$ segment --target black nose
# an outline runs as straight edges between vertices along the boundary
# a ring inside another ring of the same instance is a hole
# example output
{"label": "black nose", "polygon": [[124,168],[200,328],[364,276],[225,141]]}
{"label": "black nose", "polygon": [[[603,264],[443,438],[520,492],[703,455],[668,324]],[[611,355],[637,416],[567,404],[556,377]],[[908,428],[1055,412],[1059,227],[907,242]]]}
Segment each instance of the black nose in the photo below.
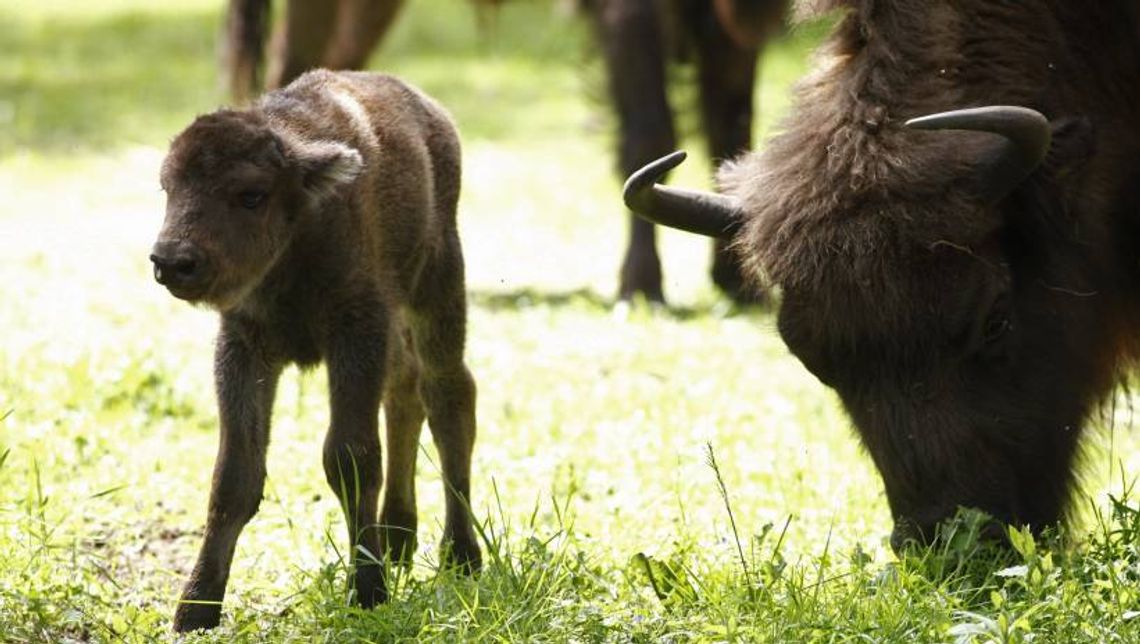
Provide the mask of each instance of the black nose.
{"label": "black nose", "polygon": [[150,257],[153,267],[155,280],[164,286],[184,288],[197,286],[204,282],[206,277],[206,263],[204,254],[192,243],[183,241],[175,242],[159,242],[154,245]]}

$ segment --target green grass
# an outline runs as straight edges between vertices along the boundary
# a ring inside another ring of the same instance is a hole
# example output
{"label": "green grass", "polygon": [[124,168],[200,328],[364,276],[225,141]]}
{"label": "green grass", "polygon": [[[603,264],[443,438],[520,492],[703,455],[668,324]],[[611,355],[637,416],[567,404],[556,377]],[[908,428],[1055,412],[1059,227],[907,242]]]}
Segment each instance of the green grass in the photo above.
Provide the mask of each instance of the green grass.
{"label": "green grass", "polygon": [[[610,148],[613,124],[602,100],[602,74],[582,23],[545,2],[509,3],[494,28],[482,33],[461,0],[417,0],[372,64],[400,74],[447,103],[464,133],[466,164],[461,218],[471,290],[470,363],[481,386],[473,503],[486,535],[486,571],[474,581],[436,572],[443,492],[429,439],[420,462],[421,547],[411,572],[397,575],[393,603],[368,612],[347,606],[342,517],[321,472],[319,448],[328,418],[322,372],[286,374],[278,399],[266,499],[239,543],[221,629],[188,641],[882,641],[1135,641],[1140,638],[1140,498],[1129,482],[1140,466],[1137,438],[1127,428],[1132,401],[1121,393],[1114,432],[1091,435],[1074,528],[1036,543],[1019,534],[1016,554],[990,552],[973,538],[979,517],[965,513],[935,547],[896,558],[885,544],[890,522],[880,482],[832,395],[786,353],[769,311],[736,311],[713,292],[706,276],[708,246],[681,234],[662,234],[670,309],[610,306],[624,234]],[[148,641],[168,637],[170,615],[198,545],[217,436],[210,370],[214,315],[182,305],[152,283],[146,255],[163,213],[156,173],[166,142],[194,116],[224,102],[215,73],[220,1],[0,2],[0,493],[0,641]],[[761,74],[762,133],[769,130],[821,29],[797,31],[774,46]],[[705,181],[707,163],[700,154],[677,178],[691,185]],[[700,151],[691,113],[684,114],[687,147]]]}

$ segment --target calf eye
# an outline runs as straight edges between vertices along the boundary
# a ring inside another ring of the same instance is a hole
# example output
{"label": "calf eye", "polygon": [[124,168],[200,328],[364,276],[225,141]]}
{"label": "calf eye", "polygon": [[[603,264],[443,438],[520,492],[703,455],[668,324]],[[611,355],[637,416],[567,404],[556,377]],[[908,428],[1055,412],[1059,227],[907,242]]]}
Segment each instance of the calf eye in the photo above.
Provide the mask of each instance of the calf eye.
{"label": "calf eye", "polygon": [[264,192],[256,191],[246,191],[238,194],[238,202],[243,208],[250,209],[255,209],[263,203],[267,196]]}

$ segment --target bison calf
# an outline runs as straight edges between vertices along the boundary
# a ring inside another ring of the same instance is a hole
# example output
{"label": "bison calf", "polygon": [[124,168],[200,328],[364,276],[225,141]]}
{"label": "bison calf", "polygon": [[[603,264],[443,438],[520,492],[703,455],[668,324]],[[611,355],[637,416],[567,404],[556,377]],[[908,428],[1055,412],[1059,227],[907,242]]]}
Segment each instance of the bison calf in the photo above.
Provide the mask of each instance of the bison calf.
{"label": "bison calf", "polygon": [[[420,429],[426,414],[440,457],[446,490],[445,553],[464,570],[477,570],[482,562],[468,507],[471,454],[475,437],[475,384],[463,360],[466,318],[463,259],[455,222],[460,181],[460,148],[455,128],[443,109],[416,90],[384,74],[316,72],[264,97],[248,111],[222,110],[198,118],[172,142],[160,176],[167,198],[165,221],[151,255],[155,278],[176,297],[215,308],[221,316],[215,355],[215,375],[221,430],[203,545],[173,622],[176,631],[216,626],[237,538],[262,498],[271,412],[278,378],[285,364],[327,364],[331,418],[322,456],[328,481],[346,511],[357,603],[369,607],[388,598],[380,558],[385,554],[406,560],[414,551],[416,523],[414,468]],[[377,522],[377,502],[382,476],[377,412],[383,403],[388,444],[387,477],[383,509]]]}

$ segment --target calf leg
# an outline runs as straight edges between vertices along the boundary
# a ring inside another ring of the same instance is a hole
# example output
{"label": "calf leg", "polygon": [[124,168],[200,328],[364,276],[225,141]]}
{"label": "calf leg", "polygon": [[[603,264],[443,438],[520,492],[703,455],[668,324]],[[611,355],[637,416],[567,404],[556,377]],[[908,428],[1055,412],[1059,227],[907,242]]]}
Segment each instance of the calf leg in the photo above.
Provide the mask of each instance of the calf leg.
{"label": "calf leg", "polygon": [[380,306],[357,301],[352,304],[355,315],[347,315],[333,324],[327,357],[330,401],[330,424],[323,450],[323,463],[328,483],[344,508],[349,538],[349,548],[354,564],[354,584],[357,602],[367,608],[387,600],[387,588],[383,574],[381,538],[377,518],[377,501],[382,480],[381,449],[379,437],[378,417],[385,372],[387,336],[386,319]]}
{"label": "calf leg", "polygon": [[[603,51],[608,75],[610,96],[616,109],[619,127],[619,167],[625,178],[648,162],[673,151],[675,144],[672,116],[666,96],[665,60],[661,11],[657,0],[594,0],[589,6]],[[664,301],[660,261],[656,245],[655,229],[652,224],[631,214],[629,240],[620,274],[619,297],[625,301],[639,292],[652,301]]]}
{"label": "calf leg", "polygon": [[215,375],[221,428],[218,454],[216,459],[204,538],[198,558],[175,613],[173,628],[179,632],[216,626],[220,622],[221,606],[237,540],[244,526],[257,511],[263,491],[270,418],[280,367],[269,365],[224,324],[218,338],[215,359]]}
{"label": "calf leg", "polygon": [[[735,43],[716,18],[710,7],[702,7],[703,15],[690,21],[696,25],[696,39],[699,50],[699,75],[701,112],[711,158],[716,165],[752,148],[753,94],[759,48],[743,47]],[[711,274],[714,284],[733,299],[742,302],[754,302],[761,298],[761,294],[750,287],[741,270],[739,260],[728,248],[728,240],[715,240]]]}
{"label": "calf leg", "polygon": [[337,17],[335,33],[324,56],[324,66],[333,69],[363,69],[371,53],[389,29],[404,3],[404,0],[341,0],[339,13]]}
{"label": "calf leg", "polygon": [[453,229],[445,241],[446,249],[426,267],[419,281],[410,316],[412,337],[421,364],[420,393],[440,460],[445,488],[446,512],[442,549],[446,556],[467,572],[481,568],[481,554],[473,528],[469,502],[471,459],[476,433],[475,404],[475,383],[463,360],[466,323],[466,307],[463,283],[463,267],[458,238]]}
{"label": "calf leg", "polygon": [[414,476],[420,433],[426,415],[420,398],[418,369],[412,347],[408,346],[398,351],[393,347],[383,401],[387,439],[387,469],[384,499],[380,519],[384,541],[384,552],[395,561],[410,563],[416,549],[417,517]]}

